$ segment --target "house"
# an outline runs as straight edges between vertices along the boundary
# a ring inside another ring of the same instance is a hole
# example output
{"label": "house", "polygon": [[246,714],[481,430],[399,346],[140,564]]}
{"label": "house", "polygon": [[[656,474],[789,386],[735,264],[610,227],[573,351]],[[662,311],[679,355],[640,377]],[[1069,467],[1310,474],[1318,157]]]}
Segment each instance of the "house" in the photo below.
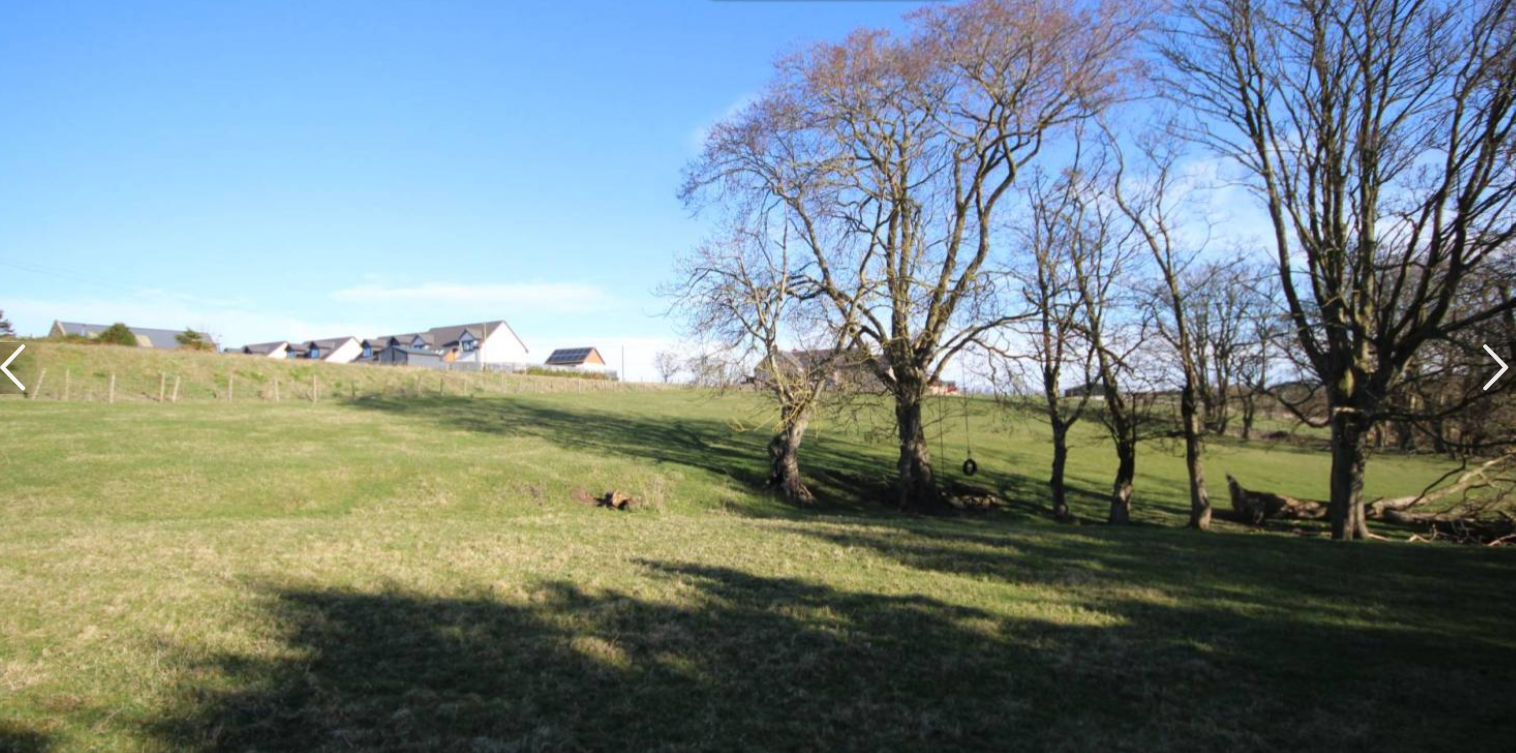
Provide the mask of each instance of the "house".
{"label": "house", "polygon": [[1101,382],[1095,381],[1090,381],[1083,385],[1068,388],[1063,391],[1063,397],[1072,398],[1086,396],[1093,398],[1103,398],[1105,391],[1104,386]]}
{"label": "house", "polygon": [[271,358],[287,358],[290,346],[289,341],[277,341],[275,342],[245,345],[240,351],[242,354],[259,356]]}
{"label": "house", "polygon": [[[824,349],[810,350],[786,350],[779,354],[777,361],[781,373],[793,379],[802,379],[808,375],[823,379],[826,390],[871,391],[880,389],[883,384],[870,362],[868,353],[860,349],[850,349],[840,352]],[[749,381],[762,385],[768,385],[771,380],[766,365],[760,364]]]}
{"label": "house", "polygon": [[413,347],[396,343],[371,351],[372,355],[364,357],[371,363],[388,365],[404,365],[428,368],[442,368],[445,364],[443,353],[434,350]]}
{"label": "house", "polygon": [[361,343],[364,359],[380,362],[374,357],[386,348],[398,346],[439,353],[444,364],[472,365],[478,368],[507,364],[524,364],[528,357],[528,347],[504,320],[479,323],[436,327],[426,331],[382,336],[365,340]]}
{"label": "house", "polygon": [[362,347],[357,337],[348,336],[342,337],[313,340],[289,348],[286,353],[286,358],[300,358],[335,363],[349,363],[359,358],[362,353]]}
{"label": "house", "polygon": [[[181,345],[176,338],[186,330],[153,329],[134,327],[128,327],[135,336],[139,347],[169,350],[179,349]],[[58,338],[73,336],[93,339],[112,325],[87,324],[59,321],[55,320],[49,331],[49,337]],[[206,333],[197,333],[203,342],[207,343],[213,351],[218,349],[212,337]]]}
{"label": "house", "polygon": [[553,350],[545,362],[546,367],[567,368],[586,370],[608,370],[607,364],[596,348],[592,347],[582,347]]}

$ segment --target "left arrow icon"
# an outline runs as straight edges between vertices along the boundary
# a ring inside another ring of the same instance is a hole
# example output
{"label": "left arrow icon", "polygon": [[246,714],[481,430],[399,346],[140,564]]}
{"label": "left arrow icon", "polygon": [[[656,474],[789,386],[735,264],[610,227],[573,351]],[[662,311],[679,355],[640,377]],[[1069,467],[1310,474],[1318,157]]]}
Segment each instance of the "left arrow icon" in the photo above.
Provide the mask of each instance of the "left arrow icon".
{"label": "left arrow icon", "polygon": [[26,388],[8,368],[25,347],[23,343],[2,363],[0,363],[0,371],[7,377],[20,389],[24,392]]}
{"label": "left arrow icon", "polygon": [[1501,367],[1488,382],[1484,385],[1483,390],[1487,392],[1505,372],[1509,367],[1496,353],[1487,343],[1483,347],[1487,354]]}

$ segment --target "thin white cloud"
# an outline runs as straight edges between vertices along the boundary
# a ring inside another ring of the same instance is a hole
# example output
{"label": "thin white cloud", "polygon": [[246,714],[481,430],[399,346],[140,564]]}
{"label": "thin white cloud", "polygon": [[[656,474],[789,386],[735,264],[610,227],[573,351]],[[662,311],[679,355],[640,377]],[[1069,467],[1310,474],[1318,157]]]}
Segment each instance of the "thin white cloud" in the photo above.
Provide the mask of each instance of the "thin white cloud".
{"label": "thin white cloud", "polygon": [[730,119],[734,117],[758,99],[759,94],[755,92],[748,92],[729,103],[723,110],[693,127],[687,135],[688,147],[692,153],[698,154],[704,149],[706,140],[717,124]]}
{"label": "thin white cloud", "polygon": [[527,307],[541,311],[562,312],[586,312],[603,308],[610,302],[607,294],[597,286],[579,283],[553,282],[464,284],[460,283],[427,282],[413,285],[389,285],[377,283],[366,283],[333,291],[330,296],[334,300],[348,303],[371,302],[412,302],[485,304],[499,306]]}

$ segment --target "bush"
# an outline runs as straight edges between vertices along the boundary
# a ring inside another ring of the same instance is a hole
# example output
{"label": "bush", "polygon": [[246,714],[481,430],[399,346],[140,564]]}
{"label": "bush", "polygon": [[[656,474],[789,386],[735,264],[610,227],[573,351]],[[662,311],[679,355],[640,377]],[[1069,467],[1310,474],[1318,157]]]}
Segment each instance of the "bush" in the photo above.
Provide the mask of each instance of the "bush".
{"label": "bush", "polygon": [[176,335],[175,340],[182,347],[186,349],[200,351],[206,351],[212,348],[211,344],[205,340],[201,334],[187,327],[183,332]]}
{"label": "bush", "polygon": [[124,323],[116,322],[100,333],[95,339],[99,342],[107,344],[135,347],[139,344],[136,336]]}

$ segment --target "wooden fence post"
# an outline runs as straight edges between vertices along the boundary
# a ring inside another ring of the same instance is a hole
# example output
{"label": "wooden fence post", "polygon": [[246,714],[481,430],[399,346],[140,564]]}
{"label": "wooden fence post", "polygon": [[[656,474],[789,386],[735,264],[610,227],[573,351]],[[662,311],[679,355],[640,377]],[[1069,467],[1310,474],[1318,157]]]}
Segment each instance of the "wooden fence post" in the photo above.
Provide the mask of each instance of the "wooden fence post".
{"label": "wooden fence post", "polygon": [[62,395],[62,400],[66,402],[69,400],[71,377],[71,369],[66,369],[64,387]]}
{"label": "wooden fence post", "polygon": [[274,388],[273,397],[275,402],[278,403],[280,400],[280,380],[276,379],[274,383]]}
{"label": "wooden fence post", "polygon": [[42,369],[39,374],[37,382],[29,399],[37,399],[41,393],[46,374],[46,369]]}
{"label": "wooden fence post", "polygon": [[108,399],[108,404],[114,404],[114,399],[115,386],[116,380],[115,375],[112,371],[109,378]]}
{"label": "wooden fence post", "polygon": [[181,377],[177,374],[176,377],[172,392],[171,402],[176,403],[179,395],[180,381]]}
{"label": "wooden fence post", "polygon": [[234,398],[234,373],[228,375],[228,401],[232,401]]}
{"label": "wooden fence post", "polygon": [[314,404],[319,402],[319,383],[317,375],[313,374],[312,377],[312,390],[311,388],[312,403]]}

